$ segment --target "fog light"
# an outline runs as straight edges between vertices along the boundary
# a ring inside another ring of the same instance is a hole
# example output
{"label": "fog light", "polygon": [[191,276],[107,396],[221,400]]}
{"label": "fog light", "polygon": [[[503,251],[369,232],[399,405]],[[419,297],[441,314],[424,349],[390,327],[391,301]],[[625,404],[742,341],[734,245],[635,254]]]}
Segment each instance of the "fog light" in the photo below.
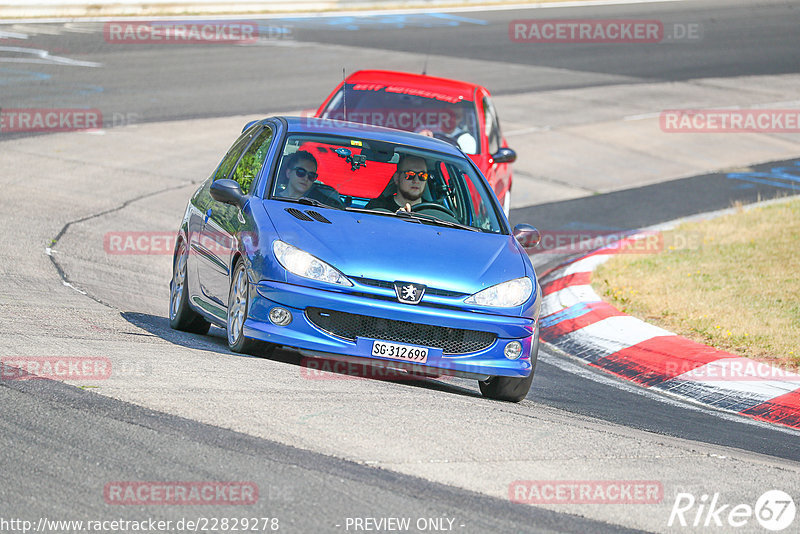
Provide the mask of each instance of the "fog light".
{"label": "fog light", "polygon": [[504,354],[507,359],[511,360],[515,360],[519,358],[522,352],[522,344],[518,341],[512,341],[507,344],[504,350]]}
{"label": "fog light", "polygon": [[269,314],[269,318],[271,322],[277,326],[285,326],[289,324],[292,320],[292,315],[290,311],[284,308],[279,307],[275,307],[270,310]]}

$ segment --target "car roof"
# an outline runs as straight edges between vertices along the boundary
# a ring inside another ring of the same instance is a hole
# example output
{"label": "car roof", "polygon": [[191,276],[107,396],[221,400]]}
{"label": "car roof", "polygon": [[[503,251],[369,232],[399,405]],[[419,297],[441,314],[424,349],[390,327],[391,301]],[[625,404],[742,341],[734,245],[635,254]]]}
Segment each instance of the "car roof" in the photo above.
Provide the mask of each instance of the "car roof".
{"label": "car roof", "polygon": [[277,118],[286,121],[288,133],[310,133],[336,135],[348,137],[371,139],[436,151],[458,156],[465,157],[462,152],[449,143],[438,139],[400,130],[357,123],[312,117],[281,116]]}
{"label": "car roof", "polygon": [[439,93],[451,98],[455,97],[463,100],[474,101],[476,90],[483,87],[479,85],[462,81],[425,75],[385,70],[360,70],[347,77],[347,83],[354,84],[362,83],[377,84],[389,86],[394,85],[431,93]]}

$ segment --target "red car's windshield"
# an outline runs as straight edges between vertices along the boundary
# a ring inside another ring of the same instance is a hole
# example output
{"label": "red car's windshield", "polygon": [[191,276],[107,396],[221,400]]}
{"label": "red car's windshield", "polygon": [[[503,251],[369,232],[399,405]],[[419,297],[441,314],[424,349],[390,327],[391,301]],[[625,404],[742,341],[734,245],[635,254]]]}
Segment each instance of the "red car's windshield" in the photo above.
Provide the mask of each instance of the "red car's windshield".
{"label": "red car's windshield", "polygon": [[320,116],[324,118],[334,119],[386,127],[434,136],[450,142],[468,154],[478,154],[480,146],[478,132],[478,124],[474,103],[460,98],[438,93],[434,90],[419,90],[401,86],[385,85],[368,83],[347,84],[333,96]]}

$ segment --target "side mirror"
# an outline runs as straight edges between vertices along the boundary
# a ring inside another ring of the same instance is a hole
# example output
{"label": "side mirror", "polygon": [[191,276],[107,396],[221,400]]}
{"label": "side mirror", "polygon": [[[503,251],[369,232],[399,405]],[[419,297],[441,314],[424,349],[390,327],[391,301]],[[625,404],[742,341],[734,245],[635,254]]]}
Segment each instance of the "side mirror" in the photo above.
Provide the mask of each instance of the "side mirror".
{"label": "side mirror", "polygon": [[241,207],[245,204],[246,198],[237,182],[230,179],[220,179],[212,182],[210,189],[210,194],[214,200],[227,204],[229,204]]}
{"label": "side mirror", "polygon": [[252,126],[258,122],[260,121],[258,120],[254,120],[250,121],[243,127],[242,132],[243,133],[247,130]]}
{"label": "side mirror", "polygon": [[514,227],[513,234],[516,240],[526,249],[534,248],[541,242],[541,234],[536,228],[528,224],[519,224]]}
{"label": "side mirror", "polygon": [[515,151],[509,148],[505,147],[499,149],[496,153],[491,156],[495,163],[512,163],[517,160],[517,155]]}

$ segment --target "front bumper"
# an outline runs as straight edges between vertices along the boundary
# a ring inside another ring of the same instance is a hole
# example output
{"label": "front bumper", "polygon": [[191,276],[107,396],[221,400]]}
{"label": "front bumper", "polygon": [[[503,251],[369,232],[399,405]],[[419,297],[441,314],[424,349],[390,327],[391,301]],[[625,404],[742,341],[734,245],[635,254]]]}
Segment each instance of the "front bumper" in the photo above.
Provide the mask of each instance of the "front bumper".
{"label": "front bumper", "polygon": [[[248,317],[244,325],[244,335],[270,343],[295,348],[306,356],[332,358],[339,356],[349,359],[380,361],[387,366],[417,371],[485,379],[490,376],[528,377],[532,368],[530,356],[535,320],[531,318],[503,316],[431,306],[402,304],[396,301],[351,294],[345,291],[327,290],[274,281],[263,281],[250,286],[251,303]],[[489,346],[477,351],[463,354],[447,354],[440,348],[408,342],[403,344],[425,346],[429,349],[427,363],[419,364],[372,356],[373,342],[380,337],[357,337],[351,340],[337,336],[315,325],[305,313],[309,307],[378,318],[388,321],[398,321],[457,329],[488,332],[496,336]],[[276,306],[280,306],[292,312],[292,321],[285,327],[276,326],[269,319],[269,311]],[[522,356],[516,360],[509,360],[504,355],[504,348],[510,341],[519,341],[522,345]]]}

